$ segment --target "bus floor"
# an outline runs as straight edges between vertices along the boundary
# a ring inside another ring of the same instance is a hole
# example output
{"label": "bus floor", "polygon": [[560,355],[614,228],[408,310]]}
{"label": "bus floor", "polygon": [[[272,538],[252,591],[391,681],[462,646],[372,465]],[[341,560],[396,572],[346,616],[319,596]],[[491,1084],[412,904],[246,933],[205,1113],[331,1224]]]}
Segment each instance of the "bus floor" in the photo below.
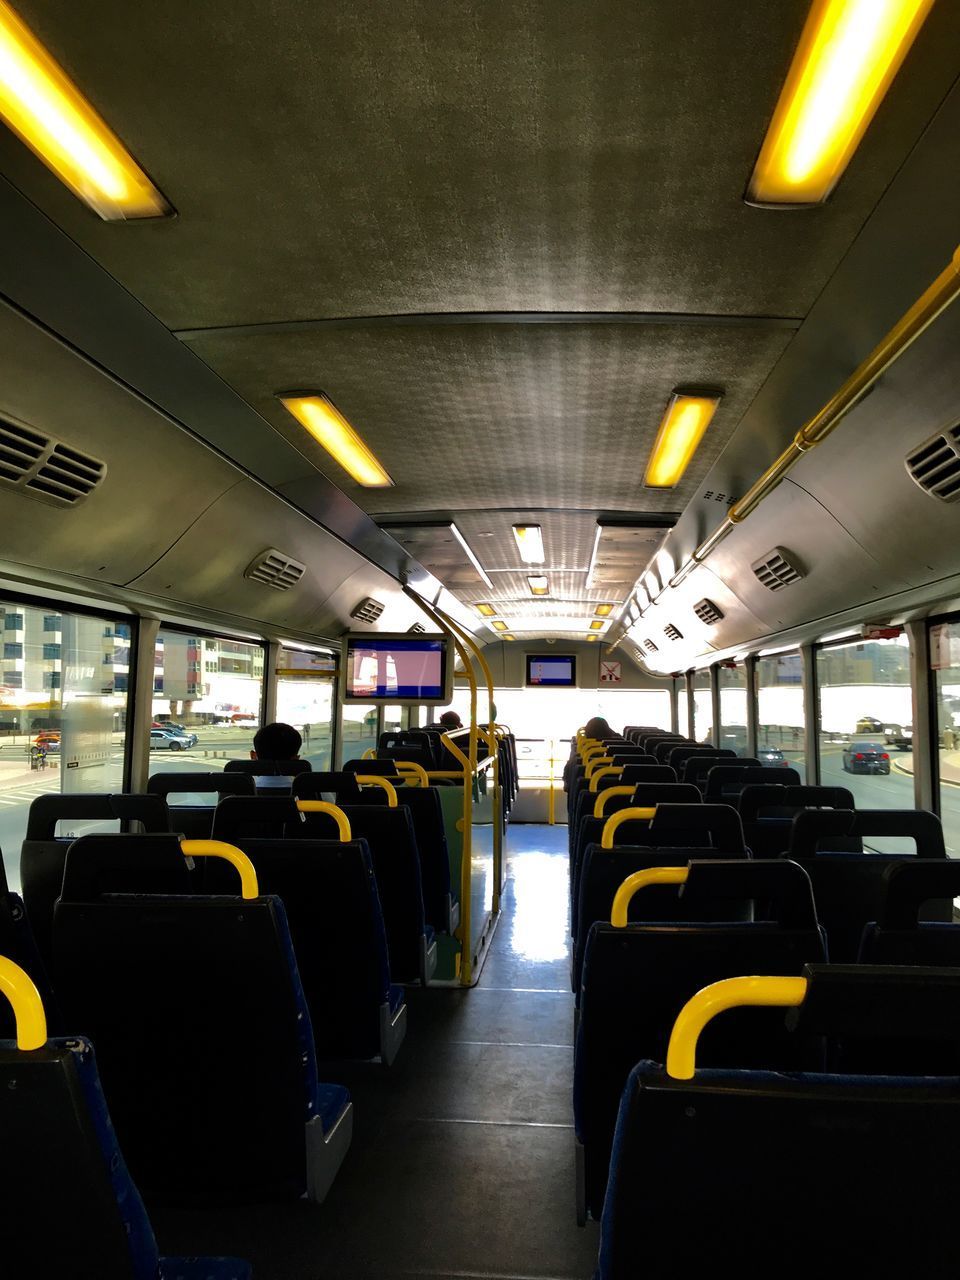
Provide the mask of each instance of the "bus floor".
{"label": "bus floor", "polygon": [[323,1206],[299,1203],[197,1211],[149,1206],[163,1253],[229,1253],[252,1261],[256,1280],[398,1280],[409,1277],[588,1280],[597,1264],[598,1227],[576,1227],[572,1114],[573,998],[570,992],[566,826],[510,826],[507,875],[500,920],[478,984],[473,990],[409,989],[408,1033],[395,1065],[389,1070],[373,1065],[321,1069],[321,1077],[348,1084],[355,1102],[353,1146]]}

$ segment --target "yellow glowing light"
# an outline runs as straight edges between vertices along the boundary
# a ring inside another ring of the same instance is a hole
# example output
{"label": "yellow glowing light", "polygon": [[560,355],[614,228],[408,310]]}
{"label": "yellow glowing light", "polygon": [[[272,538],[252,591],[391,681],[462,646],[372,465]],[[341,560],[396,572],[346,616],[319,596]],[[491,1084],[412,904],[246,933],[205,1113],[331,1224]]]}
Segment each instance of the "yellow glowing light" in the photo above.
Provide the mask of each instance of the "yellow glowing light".
{"label": "yellow glowing light", "polygon": [[590,633],[585,637],[589,641],[596,641],[600,638],[594,633]]}
{"label": "yellow glowing light", "polygon": [[605,624],[601,621],[597,620],[595,621],[591,621],[590,626],[590,631],[598,631],[602,630]]}
{"label": "yellow glowing light", "polygon": [[490,625],[496,630],[500,632],[507,632],[508,628],[507,624],[501,620],[494,620]]}
{"label": "yellow glowing light", "polygon": [[644,478],[646,487],[670,488],[675,486],[682,477],[714,414],[721,398],[719,394],[706,395],[675,392],[668,405],[658,432]]}
{"label": "yellow glowing light", "polygon": [[493,606],[487,603],[475,604],[476,609],[482,616],[487,617],[493,616],[496,612]]}
{"label": "yellow glowing light", "polygon": [[392,479],[358,434],[328,398],[322,392],[303,395],[279,395],[284,406],[351,477],[358,483],[366,487],[387,487],[393,484]]}
{"label": "yellow glowing light", "polygon": [[532,594],[536,596],[548,595],[549,591],[549,582],[546,576],[539,575],[528,577],[528,583]]}
{"label": "yellow glowing light", "polygon": [[515,637],[508,633],[504,633],[501,638],[505,641],[514,641]]}
{"label": "yellow glowing light", "polygon": [[0,117],[72,191],[106,221],[164,216],[171,212],[169,204],[128,153],[124,146],[9,5],[0,0]]}
{"label": "yellow glowing light", "polygon": [[513,533],[522,559],[525,563],[536,564],[542,564],[544,560],[544,551],[541,525],[513,525]]}
{"label": "yellow glowing light", "polygon": [[614,606],[610,604],[599,604],[595,610],[595,614],[599,617],[607,617],[612,613]]}
{"label": "yellow glowing light", "polygon": [[933,0],[814,0],[750,183],[747,199],[762,204],[815,204],[825,200],[847,166],[933,4]]}

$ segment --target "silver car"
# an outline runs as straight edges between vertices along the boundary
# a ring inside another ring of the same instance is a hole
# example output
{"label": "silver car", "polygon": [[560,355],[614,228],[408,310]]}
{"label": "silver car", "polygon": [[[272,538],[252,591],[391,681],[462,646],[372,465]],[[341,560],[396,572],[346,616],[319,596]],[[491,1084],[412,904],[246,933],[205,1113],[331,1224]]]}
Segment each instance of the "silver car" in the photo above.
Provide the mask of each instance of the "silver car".
{"label": "silver car", "polygon": [[182,751],[195,746],[198,740],[196,735],[176,732],[168,730],[151,730],[150,739],[150,750],[159,750]]}

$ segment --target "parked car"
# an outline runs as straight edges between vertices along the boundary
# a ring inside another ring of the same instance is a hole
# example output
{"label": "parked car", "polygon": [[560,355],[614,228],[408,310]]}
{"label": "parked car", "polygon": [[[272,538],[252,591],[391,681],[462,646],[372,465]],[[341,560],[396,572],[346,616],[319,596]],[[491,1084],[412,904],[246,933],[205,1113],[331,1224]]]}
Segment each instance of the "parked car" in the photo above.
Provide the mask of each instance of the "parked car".
{"label": "parked car", "polygon": [[783,752],[778,748],[771,746],[761,746],[757,748],[756,757],[762,766],[773,766],[790,767],[790,763],[785,757]]}
{"label": "parked car", "polygon": [[56,754],[60,752],[61,748],[61,736],[59,731],[41,731],[34,740],[34,746],[42,749],[47,754]]}
{"label": "parked car", "polygon": [[885,743],[892,746],[901,751],[908,751],[912,749],[912,726],[903,727],[895,724],[885,724],[883,730]]}
{"label": "parked car", "polygon": [[862,742],[850,744],[843,749],[842,762],[844,771],[853,773],[890,774],[890,756],[884,749],[884,744]]}
{"label": "parked car", "polygon": [[862,717],[856,722],[855,733],[880,734],[883,732],[883,722],[873,717]]}
{"label": "parked car", "polygon": [[197,735],[176,733],[166,730],[151,730],[150,737],[150,750],[160,750],[181,751],[186,750],[197,744]]}

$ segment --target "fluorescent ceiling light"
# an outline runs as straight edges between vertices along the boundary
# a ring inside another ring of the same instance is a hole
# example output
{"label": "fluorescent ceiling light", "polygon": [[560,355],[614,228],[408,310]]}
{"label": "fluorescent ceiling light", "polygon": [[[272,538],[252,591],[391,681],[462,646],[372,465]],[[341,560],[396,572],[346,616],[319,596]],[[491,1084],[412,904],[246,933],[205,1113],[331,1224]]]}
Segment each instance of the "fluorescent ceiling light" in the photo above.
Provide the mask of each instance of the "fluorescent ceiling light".
{"label": "fluorescent ceiling light", "polygon": [[594,611],[598,617],[607,617],[612,613],[614,606],[611,604],[599,604]]}
{"label": "fluorescent ceiling light", "polygon": [[546,576],[540,575],[538,576],[528,576],[527,580],[532,594],[536,596],[541,596],[549,594],[549,582]]}
{"label": "fluorescent ceiling light", "polygon": [[451,523],[450,528],[460,544],[471,563],[486,586],[493,588],[493,584],[471,548],[455,523]]}
{"label": "fluorescent ceiling light", "polygon": [[496,630],[500,632],[507,632],[508,628],[507,623],[501,620],[494,620],[490,625]]}
{"label": "fluorescent ceiling light", "polygon": [[172,208],[88,101],[5,1],[0,0],[0,117],[74,193],[106,221],[166,216]]}
{"label": "fluorescent ceiling light", "polygon": [[586,640],[593,642],[598,641],[599,637],[593,633],[591,633],[586,636]]}
{"label": "fluorescent ceiling light", "polygon": [[590,622],[589,629],[592,631],[601,631],[606,624],[602,621],[596,620]]}
{"label": "fluorescent ceiling light", "polygon": [[589,564],[585,581],[585,587],[588,589],[592,586],[593,576],[596,566],[600,542],[603,531],[603,526],[598,522]]}
{"label": "fluorescent ceiling light", "polygon": [[648,487],[673,488],[683,475],[720,402],[721,393],[697,393],[678,390],[673,393],[664,414],[644,476],[644,485]]}
{"label": "fluorescent ceiling light", "polygon": [[814,0],[748,189],[747,200],[761,204],[816,204],[825,200],[847,166],[933,4],[933,0]]}
{"label": "fluorescent ceiling light", "polygon": [[544,560],[544,551],[541,525],[513,525],[513,532],[521,558],[525,563],[534,564],[542,564]]}
{"label": "fluorescent ceiling light", "polygon": [[370,449],[324,393],[310,393],[283,393],[278,396],[282,404],[353,479],[365,487],[389,487],[393,481]]}
{"label": "fluorescent ceiling light", "polygon": [[508,633],[503,633],[501,637],[504,641],[514,641],[515,637]]}
{"label": "fluorescent ceiling light", "polygon": [[481,603],[474,606],[480,614],[485,617],[490,617],[495,615],[496,611],[494,607],[487,603]]}

